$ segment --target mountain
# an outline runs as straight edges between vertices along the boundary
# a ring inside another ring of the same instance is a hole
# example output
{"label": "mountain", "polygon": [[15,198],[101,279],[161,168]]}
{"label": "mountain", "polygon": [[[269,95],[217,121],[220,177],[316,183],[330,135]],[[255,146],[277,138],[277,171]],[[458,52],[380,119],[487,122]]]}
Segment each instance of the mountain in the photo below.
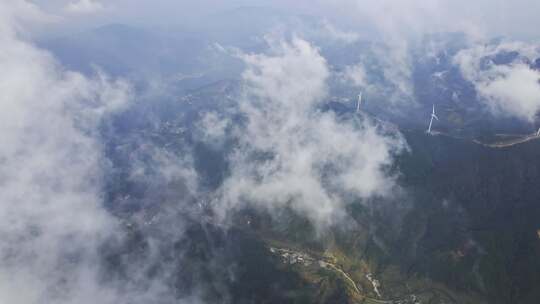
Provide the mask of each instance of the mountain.
{"label": "mountain", "polygon": [[182,29],[167,30],[155,29],[143,29],[121,24],[110,24],[72,35],[53,38],[40,42],[40,46],[46,49],[56,56],[60,62],[70,69],[82,72],[86,74],[92,74],[96,68],[104,70],[108,75],[128,78],[137,83],[144,85],[157,79],[161,80],[161,85],[193,89],[226,78],[233,77],[239,74],[241,67],[239,62],[227,55],[222,53],[213,46],[215,42],[203,32],[192,32]]}
{"label": "mountain", "polygon": [[[346,207],[347,225],[331,228],[322,235],[306,217],[285,206],[277,219],[264,209],[245,207],[235,211],[227,228],[213,221],[214,211],[207,206],[214,197],[193,198],[182,180],[162,180],[153,170],[153,150],[144,150],[150,144],[161,149],[161,158],[190,155],[202,190],[211,193],[219,187],[229,172],[229,156],[235,152],[235,143],[225,140],[223,145],[215,146],[200,140],[197,125],[206,113],[214,112],[227,118],[230,123],[241,126],[244,118],[235,111],[243,84],[238,80],[242,66],[237,60],[215,48],[215,42],[248,50],[267,50],[259,35],[272,25],[296,22],[299,17],[278,11],[247,7],[211,16],[211,22],[196,30],[159,31],[114,24],[78,34],[40,42],[70,69],[91,73],[95,64],[113,75],[138,80],[140,85],[149,79],[164,80],[164,91],[138,100],[133,107],[115,117],[111,125],[103,128],[107,155],[113,169],[106,186],[107,208],[123,222],[122,232],[129,236],[125,244],[105,246],[102,257],[108,266],[104,272],[113,276],[122,276],[127,263],[155,255],[161,259],[144,274],[150,277],[166,270],[172,273],[166,282],[183,296],[198,291],[207,302],[258,303],[433,303],[480,304],[537,303],[540,295],[536,287],[540,281],[540,226],[540,188],[535,186],[540,177],[540,139],[531,135],[532,125],[515,119],[494,117],[478,97],[473,85],[464,78],[452,58],[465,47],[460,35],[448,34],[429,37],[413,50],[411,67],[414,104],[394,104],[389,93],[394,85],[379,69],[384,63],[375,51],[383,47],[377,43],[358,40],[348,44],[325,45],[321,50],[333,71],[341,76],[347,67],[366,59],[371,84],[389,90],[366,92],[362,114],[356,114],[354,101],[361,87],[344,83],[337,77],[330,79],[329,95],[320,109],[344,120],[362,119],[364,115],[379,125],[390,125],[402,132],[410,151],[398,157],[391,170],[396,173],[400,191],[395,197],[355,201]],[[514,52],[503,52],[483,59],[491,64],[509,65],[520,56]],[[424,133],[433,104],[440,119],[431,135]],[[425,47],[436,42],[444,46],[429,57]],[[131,173],[142,168],[146,176],[138,181]],[[142,149],[143,156],[133,162],[133,153]],[[177,235],[167,230],[181,222]],[[304,16],[305,24],[317,24],[308,16]],[[187,202],[185,206],[176,206],[178,199]],[[529,64],[535,68],[539,66],[537,60]]]}
{"label": "mountain", "polygon": [[[132,214],[141,214],[155,230],[170,216],[187,220],[187,236],[172,241],[179,248],[188,248],[176,263],[178,278],[173,284],[181,290],[189,290],[202,278],[206,283],[202,291],[210,302],[229,301],[240,303],[433,303],[479,304],[534,303],[540,296],[536,287],[540,279],[540,242],[538,220],[540,213],[540,188],[535,186],[540,177],[540,139],[499,147],[492,147],[469,138],[442,133],[427,136],[423,129],[400,128],[409,146],[409,152],[399,156],[392,170],[399,173],[400,194],[391,199],[377,199],[356,202],[347,207],[348,227],[334,227],[321,236],[305,217],[286,207],[277,219],[263,209],[246,207],[234,212],[231,226],[224,230],[213,222],[211,210],[204,207],[201,213],[194,200],[192,206],[183,207],[179,215],[169,215],[158,204],[173,204],[184,191],[175,183],[153,190],[143,183],[132,183],[121,175],[111,180],[110,194],[113,211],[131,223]],[[143,125],[135,129],[127,128],[121,136],[110,143],[116,146],[126,141],[132,148],[124,150],[110,149],[116,153],[110,156],[120,172],[130,171],[125,152],[135,150],[138,143],[129,143],[130,134],[148,136],[150,141],[172,153],[185,154],[187,146],[195,148],[195,163],[204,187],[216,190],[228,172],[227,156],[234,147],[225,145],[219,149],[200,142],[194,129],[197,121],[208,111],[224,112],[235,105],[239,87],[238,82],[220,82],[195,90],[160,108],[152,109],[162,120],[155,130]],[[147,227],[138,228],[134,222],[128,226],[140,251],[136,256],[148,254]],[[335,112],[342,119],[355,119],[351,109],[330,106],[321,110]],[[159,253],[170,259],[170,249],[163,247]],[[113,251],[107,257],[114,260],[119,253]],[[130,121],[133,112],[120,120]],[[193,221],[193,211],[197,216],[200,220]],[[149,116],[146,109],[140,115]]]}

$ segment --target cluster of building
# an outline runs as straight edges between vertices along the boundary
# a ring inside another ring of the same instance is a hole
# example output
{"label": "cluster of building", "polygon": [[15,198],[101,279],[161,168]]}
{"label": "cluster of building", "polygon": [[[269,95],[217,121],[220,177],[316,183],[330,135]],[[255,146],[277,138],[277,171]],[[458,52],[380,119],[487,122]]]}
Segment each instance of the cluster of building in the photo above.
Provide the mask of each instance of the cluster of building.
{"label": "cluster of building", "polygon": [[299,264],[305,266],[309,266],[315,263],[315,259],[308,255],[304,253],[292,251],[292,250],[270,247],[270,251],[274,254],[279,255],[283,263],[289,264],[292,265]]}
{"label": "cluster of building", "polygon": [[379,298],[381,298],[382,297],[379,289],[381,285],[379,281],[380,280],[375,279],[371,273],[368,273],[366,276],[367,279],[369,280],[373,287],[374,292],[376,293]]}

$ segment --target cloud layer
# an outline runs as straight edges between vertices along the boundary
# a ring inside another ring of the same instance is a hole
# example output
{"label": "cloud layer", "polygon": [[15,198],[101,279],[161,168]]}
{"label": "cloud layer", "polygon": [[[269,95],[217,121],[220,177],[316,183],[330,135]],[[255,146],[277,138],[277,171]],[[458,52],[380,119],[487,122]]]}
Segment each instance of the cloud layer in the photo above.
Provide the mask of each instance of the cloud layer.
{"label": "cloud layer", "polygon": [[[122,243],[121,223],[104,208],[103,178],[109,164],[104,155],[99,129],[108,118],[126,107],[132,91],[125,81],[111,79],[98,70],[90,77],[66,70],[49,54],[25,39],[24,24],[50,19],[29,2],[9,0],[0,3],[0,83],[2,111],[0,115],[0,200],[0,300],[11,303],[125,303],[174,302],[176,294],[165,281],[178,274],[175,268],[162,266],[160,258],[183,233],[178,214],[194,210],[173,204],[197,197],[197,176],[189,157],[184,158],[142,141],[126,147],[132,169],[127,179],[146,190],[136,203],[157,208],[132,219],[139,225],[153,227],[144,231],[150,239],[148,260],[127,267],[127,281],[104,280],[100,267],[100,248],[107,241]],[[237,144],[229,156],[230,174],[215,194],[214,209],[222,219],[238,209],[248,206],[270,211],[289,208],[306,217],[321,231],[344,221],[348,204],[392,195],[397,186],[391,169],[395,155],[406,150],[406,144],[398,132],[361,114],[340,116],[325,108],[331,68],[317,47],[298,37],[287,39],[268,37],[269,53],[247,54],[239,52],[239,56],[246,66],[238,111],[241,123],[217,113],[207,113],[199,123],[201,140],[220,150],[228,140]],[[464,21],[453,28],[441,14],[441,8],[453,5],[439,1],[383,1],[375,5],[364,1],[338,1],[342,6],[334,14],[345,8],[364,17],[383,42],[371,50],[378,56],[383,77],[395,86],[398,98],[413,97],[411,42],[434,28],[450,30],[461,26],[474,36],[482,31]],[[454,58],[465,78],[471,82],[493,113],[533,121],[540,108],[539,72],[530,66],[539,55],[536,47],[526,44],[505,44],[497,46],[477,46],[461,52]],[[324,21],[321,37],[353,44],[362,36],[354,31],[340,29]],[[356,87],[370,87],[368,70],[361,64],[345,67],[344,74]],[[67,12],[90,13],[104,10],[98,1],[82,0],[68,3]],[[498,64],[489,58],[503,52],[516,52],[520,54],[508,64]],[[153,267],[155,262],[167,270],[150,281],[145,272]],[[323,1],[317,4],[322,8],[334,5]],[[119,1],[114,5],[120,9],[127,2]],[[393,18],[379,18],[385,13]],[[301,3],[294,6],[301,10]]]}
{"label": "cloud layer", "polygon": [[231,158],[231,176],[224,182],[220,204],[216,207],[217,213],[248,205],[255,206],[271,211],[287,206],[311,220],[320,230],[335,224],[345,216],[344,206],[356,199],[390,195],[395,184],[393,177],[387,173],[394,155],[404,149],[404,143],[398,134],[385,133],[367,119],[351,119],[344,122],[333,113],[321,111],[322,102],[327,95],[327,80],[330,75],[326,61],[310,43],[298,38],[294,38],[289,42],[279,39],[270,41],[272,48],[271,54],[249,54],[241,55],[247,66],[243,76],[244,87],[240,108],[241,115],[245,118],[245,124],[233,133],[239,144]]}
{"label": "cloud layer", "polygon": [[120,222],[103,207],[103,183],[108,164],[103,155],[98,128],[107,117],[125,108],[130,96],[130,87],[126,82],[110,79],[98,72],[92,79],[64,69],[50,55],[22,39],[19,34],[22,29],[15,21],[32,17],[26,13],[36,9],[31,5],[12,5],[2,1],[0,11],[10,13],[0,20],[0,64],[3,69],[0,80],[2,110],[0,114],[0,164],[0,302],[27,304],[44,303],[146,303],[155,301],[154,296],[167,289],[156,280],[140,284],[144,277],[137,272],[131,272],[133,282],[122,283],[102,276],[100,252],[106,242],[121,241]]}

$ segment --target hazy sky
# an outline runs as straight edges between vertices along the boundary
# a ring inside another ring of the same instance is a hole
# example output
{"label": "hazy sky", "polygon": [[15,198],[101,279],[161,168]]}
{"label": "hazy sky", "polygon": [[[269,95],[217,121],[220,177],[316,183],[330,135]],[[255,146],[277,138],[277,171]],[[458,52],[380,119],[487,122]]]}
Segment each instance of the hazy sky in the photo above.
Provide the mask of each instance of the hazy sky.
{"label": "hazy sky", "polygon": [[62,23],[93,25],[114,22],[151,25],[162,25],[179,24],[187,21],[200,20],[200,16],[206,16],[213,13],[242,6],[269,6],[292,12],[310,14],[351,25],[361,30],[376,28],[387,30],[394,28],[411,33],[428,31],[465,29],[490,36],[498,36],[502,35],[523,38],[537,37],[540,24],[537,14],[540,10],[540,1],[532,0],[479,0],[475,1],[455,0],[383,0],[379,1],[363,0],[299,0],[293,1],[277,0],[154,0],[33,0],[33,2],[52,14],[62,16]]}

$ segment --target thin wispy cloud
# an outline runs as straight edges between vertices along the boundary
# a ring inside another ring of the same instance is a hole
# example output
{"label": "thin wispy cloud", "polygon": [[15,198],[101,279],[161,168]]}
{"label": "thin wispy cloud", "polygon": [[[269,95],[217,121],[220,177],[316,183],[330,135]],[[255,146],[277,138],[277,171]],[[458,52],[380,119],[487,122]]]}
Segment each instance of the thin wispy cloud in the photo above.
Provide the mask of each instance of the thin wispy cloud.
{"label": "thin wispy cloud", "polygon": [[66,12],[76,14],[91,14],[99,12],[104,10],[105,6],[98,0],[79,0],[77,1],[71,2],[67,4],[64,8]]}

